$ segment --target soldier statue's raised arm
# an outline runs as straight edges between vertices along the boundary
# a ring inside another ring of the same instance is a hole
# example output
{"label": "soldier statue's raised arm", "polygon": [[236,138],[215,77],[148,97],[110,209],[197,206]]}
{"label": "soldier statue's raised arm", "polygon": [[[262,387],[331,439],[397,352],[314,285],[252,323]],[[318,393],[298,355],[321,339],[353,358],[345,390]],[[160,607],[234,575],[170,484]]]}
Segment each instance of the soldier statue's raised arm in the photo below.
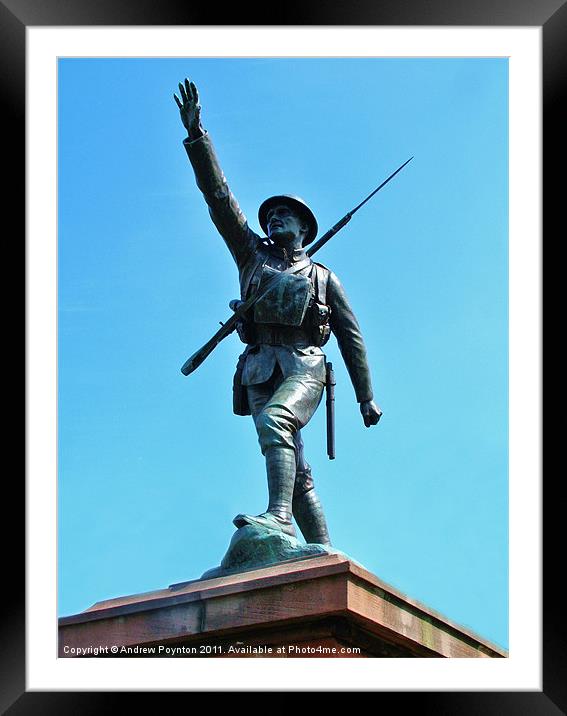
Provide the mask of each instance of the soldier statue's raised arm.
{"label": "soldier statue's raised arm", "polygon": [[331,332],[335,335],[353,385],[364,423],[367,427],[377,424],[383,413],[374,402],[366,351],[360,329],[341,284],[333,272],[308,257],[304,248],[315,239],[318,228],[314,214],[301,198],[288,195],[273,196],[265,200],[259,208],[259,223],[267,237],[262,237],[252,231],[225,179],[209,136],[202,126],[198,92],[194,84],[186,79],[179,87],[180,97],[174,96],[188,135],[183,143],[215,226],[223,238],[238,267],[242,302],[260,289],[278,272],[283,272],[276,286],[255,303],[239,327],[239,336],[247,346],[240,358],[234,380],[235,413],[253,416],[261,450],[266,460],[269,501],[266,512],[256,516],[238,514],[233,523],[239,528],[250,525],[295,536],[292,515],[307,542],[330,546],[327,524],[315,490],[310,468],[305,458],[301,430],[311,419],[321,400],[326,380],[325,357],[322,349]]}

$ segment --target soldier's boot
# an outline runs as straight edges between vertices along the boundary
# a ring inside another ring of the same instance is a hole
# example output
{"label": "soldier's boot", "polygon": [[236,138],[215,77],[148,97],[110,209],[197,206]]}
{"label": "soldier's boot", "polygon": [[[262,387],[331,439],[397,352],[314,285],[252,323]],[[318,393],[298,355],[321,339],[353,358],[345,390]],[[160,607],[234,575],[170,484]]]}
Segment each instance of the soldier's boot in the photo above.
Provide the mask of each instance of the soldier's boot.
{"label": "soldier's boot", "polygon": [[265,451],[269,497],[269,504],[266,512],[256,516],[241,514],[237,515],[233,521],[236,527],[242,527],[248,524],[259,526],[280,531],[291,536],[296,536],[295,529],[291,521],[292,513],[292,498],[295,481],[296,463],[295,452],[293,448],[277,446],[272,446]]}
{"label": "soldier's boot", "polygon": [[320,544],[330,547],[331,544],[326,521],[320,501],[314,489],[312,488],[307,491],[298,495],[294,495],[292,503],[293,515],[297,523],[306,542]]}

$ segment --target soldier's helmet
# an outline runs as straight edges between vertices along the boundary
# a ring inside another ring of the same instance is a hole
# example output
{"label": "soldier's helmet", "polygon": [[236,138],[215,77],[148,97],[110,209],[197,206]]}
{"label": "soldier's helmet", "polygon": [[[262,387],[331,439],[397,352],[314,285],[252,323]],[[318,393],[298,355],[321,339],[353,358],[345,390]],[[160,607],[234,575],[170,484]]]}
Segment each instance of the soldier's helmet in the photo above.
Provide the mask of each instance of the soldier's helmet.
{"label": "soldier's helmet", "polygon": [[273,206],[281,204],[288,206],[298,213],[308,224],[309,228],[306,237],[303,242],[304,247],[314,240],[317,234],[318,226],[315,216],[303,199],[297,196],[289,195],[277,195],[269,198],[264,201],[259,208],[258,215],[260,225],[263,231],[268,235],[267,222],[267,215],[269,211]]}

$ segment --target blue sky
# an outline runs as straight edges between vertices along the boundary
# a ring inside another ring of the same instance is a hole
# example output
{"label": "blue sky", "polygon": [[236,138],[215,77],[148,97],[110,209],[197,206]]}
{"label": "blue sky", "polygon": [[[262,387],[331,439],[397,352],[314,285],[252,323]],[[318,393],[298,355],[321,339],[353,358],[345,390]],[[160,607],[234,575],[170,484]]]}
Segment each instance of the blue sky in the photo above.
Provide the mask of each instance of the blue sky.
{"label": "blue sky", "polygon": [[304,432],[306,451],[326,513],[333,543],[386,582],[502,646],[508,647],[508,424],[507,420],[508,204],[508,67],[504,59],[63,59],[59,61],[59,233],[58,237],[59,483],[59,613],[77,613],[98,600],[155,589],[196,577],[220,562],[234,529],[231,520],[239,512],[258,513],[266,508],[267,492],[264,467],[251,418],[236,417],[231,412],[232,375],[242,345],[234,334],[222,343],[193,376],[183,377],[179,367],[230,314],[227,302],[238,295],[237,273],[227,249],[212,224],[182,146],[184,132],[173,97],[178,82],[189,76],[199,87],[205,127],[209,130],[230,185],[252,227],[258,232],[257,208],[266,197],[284,192],[300,195],[311,205],[323,233],[412,154],[416,158],[316,256],[340,277],[363,330],[372,370],[375,396],[385,415],[379,425],[366,430],[334,338],[325,349],[336,370],[337,460],[326,458],[324,412],[321,408]]}

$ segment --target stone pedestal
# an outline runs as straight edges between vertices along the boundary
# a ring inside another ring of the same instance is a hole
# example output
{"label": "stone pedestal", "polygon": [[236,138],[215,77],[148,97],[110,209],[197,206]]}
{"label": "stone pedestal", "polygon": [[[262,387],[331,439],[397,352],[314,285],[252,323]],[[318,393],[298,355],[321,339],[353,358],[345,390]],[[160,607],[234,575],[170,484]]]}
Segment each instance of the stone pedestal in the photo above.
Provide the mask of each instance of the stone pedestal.
{"label": "stone pedestal", "polygon": [[245,657],[276,658],[445,657],[492,658],[507,657],[506,652],[397,591],[341,554],[310,557],[226,576],[174,584],[165,589],[99,602],[84,612],[59,619],[59,656],[64,657],[86,656],[111,657]]}

